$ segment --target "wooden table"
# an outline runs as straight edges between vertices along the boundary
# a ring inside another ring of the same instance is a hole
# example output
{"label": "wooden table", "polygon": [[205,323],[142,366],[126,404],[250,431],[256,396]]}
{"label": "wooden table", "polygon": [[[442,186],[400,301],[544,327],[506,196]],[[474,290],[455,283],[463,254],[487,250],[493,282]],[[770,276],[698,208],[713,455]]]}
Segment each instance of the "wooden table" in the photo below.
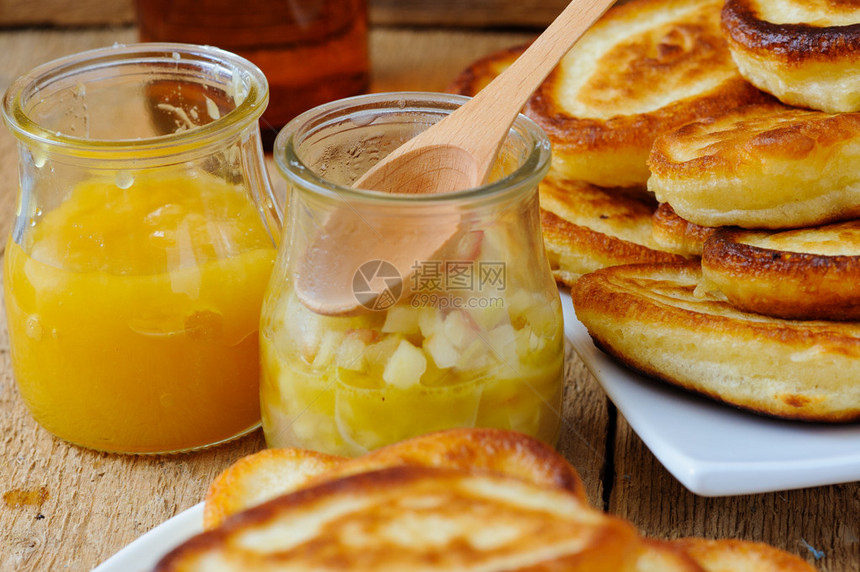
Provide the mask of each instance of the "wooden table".
{"label": "wooden table", "polygon": [[[173,456],[118,456],[81,449],[58,440],[39,427],[28,414],[15,387],[9,363],[8,341],[4,323],[0,332],[0,486],[0,571],[37,570],[88,570],[158,524],[200,501],[211,478],[236,459],[265,447],[260,432],[214,450]],[[819,569],[836,572],[860,569],[860,483],[737,497],[703,498],[690,493],[663,468],[605,396],[596,381],[574,354],[567,362],[567,390],[560,450],[580,471],[593,504],[630,520],[645,534],[663,539],[684,536],[729,537],[767,542],[814,562]],[[443,90],[459,70],[478,56],[531,39],[533,33],[376,27],[371,34],[372,90]],[[7,30],[0,33],[0,89],[4,90],[15,76],[42,62],[77,51],[136,39],[135,29],[127,26],[109,29],[51,30]],[[2,129],[0,145],[0,236],[6,236],[13,215],[17,182],[15,141]]]}

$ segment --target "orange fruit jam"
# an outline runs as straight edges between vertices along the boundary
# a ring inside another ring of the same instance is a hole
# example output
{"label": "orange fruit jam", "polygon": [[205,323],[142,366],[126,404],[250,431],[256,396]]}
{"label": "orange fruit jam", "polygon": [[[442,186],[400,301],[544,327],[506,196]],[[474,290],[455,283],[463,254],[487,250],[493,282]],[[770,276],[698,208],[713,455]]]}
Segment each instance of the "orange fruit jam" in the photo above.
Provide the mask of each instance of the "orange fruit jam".
{"label": "orange fruit jam", "polygon": [[64,202],[46,214],[25,236],[23,245],[8,241],[4,284],[13,366],[19,391],[37,421],[55,435],[80,445],[104,451],[140,453],[182,451],[212,444],[243,434],[259,424],[258,355],[258,326],[262,299],[275,257],[273,242],[244,190],[208,175],[141,179],[125,190],[108,181],[87,181],[76,186]]}

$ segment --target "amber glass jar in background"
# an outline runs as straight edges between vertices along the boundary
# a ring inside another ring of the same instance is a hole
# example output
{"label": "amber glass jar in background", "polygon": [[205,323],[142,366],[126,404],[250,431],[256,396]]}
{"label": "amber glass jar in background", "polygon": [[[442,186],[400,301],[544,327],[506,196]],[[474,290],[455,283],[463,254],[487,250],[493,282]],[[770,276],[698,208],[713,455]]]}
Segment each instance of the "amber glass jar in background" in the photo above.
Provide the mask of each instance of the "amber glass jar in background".
{"label": "amber glass jar in background", "polygon": [[36,420],[49,431],[70,442],[98,450],[127,453],[165,453],[205,447],[243,435],[259,425],[258,328],[262,297],[275,257],[279,215],[265,172],[258,123],[268,97],[265,77],[252,63],[220,49],[176,44],[141,44],[93,50],[47,63],[15,81],[4,96],[3,113],[6,124],[19,141],[19,190],[17,214],[5,252],[4,291],[13,371],[21,395]]}
{"label": "amber glass jar in background", "polygon": [[[563,380],[563,325],[559,295],[544,250],[539,220],[537,185],[549,167],[549,143],[543,130],[521,115],[504,143],[491,183],[473,189],[437,195],[398,195],[353,189],[349,185],[380,158],[460,105],[465,98],[440,94],[402,93],[361,96],[321,106],[294,119],[276,139],[274,158],[291,191],[289,220],[263,307],[261,326],[261,404],[265,438],[271,447],[301,447],[350,456],[429,431],[454,427],[495,427],[522,431],[554,444],[559,431]],[[434,235],[456,219],[455,231],[442,249],[429,258],[404,252],[411,273],[401,276],[397,267],[371,255],[380,243],[402,245],[403,234]],[[324,310],[300,284],[327,284],[339,273],[347,300],[351,294],[356,301],[341,314]],[[328,235],[325,222],[337,216],[338,227],[355,229],[350,237],[336,236],[334,247],[322,245]],[[331,252],[331,258],[309,268],[303,262],[310,252]],[[341,256],[348,241],[357,246],[355,258]]]}
{"label": "amber glass jar in background", "polygon": [[269,105],[261,120],[264,144],[269,148],[279,129],[299,113],[323,103],[364,92],[369,83],[369,66],[367,36],[367,0],[136,0],[140,41],[165,41],[217,46],[245,57],[260,67],[268,79],[271,95]]}

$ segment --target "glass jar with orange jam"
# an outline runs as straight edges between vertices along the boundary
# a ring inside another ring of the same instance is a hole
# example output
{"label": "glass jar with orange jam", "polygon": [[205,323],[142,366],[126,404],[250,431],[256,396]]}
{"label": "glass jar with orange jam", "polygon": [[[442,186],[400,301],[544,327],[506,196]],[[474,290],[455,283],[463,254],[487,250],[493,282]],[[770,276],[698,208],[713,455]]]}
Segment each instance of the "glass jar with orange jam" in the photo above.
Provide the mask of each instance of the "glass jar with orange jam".
{"label": "glass jar with orange jam", "polygon": [[3,113],[8,127],[18,139],[20,188],[16,217],[5,251],[4,288],[13,370],[21,396],[44,429],[67,441],[96,450],[126,453],[169,453],[206,447],[241,436],[259,425],[258,326],[262,298],[274,261],[280,212],[265,174],[257,120],[268,102],[267,82],[260,70],[242,58],[218,49],[178,44],[137,44],[85,52],[46,64],[15,81],[4,96]]}

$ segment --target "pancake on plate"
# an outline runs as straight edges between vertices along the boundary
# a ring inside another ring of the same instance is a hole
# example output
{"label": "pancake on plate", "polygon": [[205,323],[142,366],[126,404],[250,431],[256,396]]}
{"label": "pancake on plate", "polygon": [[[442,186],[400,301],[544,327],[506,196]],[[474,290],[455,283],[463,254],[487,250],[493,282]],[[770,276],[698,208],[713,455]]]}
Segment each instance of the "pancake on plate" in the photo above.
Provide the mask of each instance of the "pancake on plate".
{"label": "pancake on plate", "polygon": [[575,468],[553,449],[542,441],[518,432],[488,428],[456,428],[431,433],[402,441],[377,449],[359,457],[349,459],[296,448],[266,449],[239,459],[222,472],[209,486],[204,505],[204,529],[215,528],[231,515],[271,499],[323,481],[388,467],[406,465],[491,471],[519,478],[544,486],[562,488],[587,503],[584,486]]}
{"label": "pancake on plate", "polygon": [[860,111],[860,2],[855,0],[727,0],[722,13],[722,23],[732,55],[742,75],[753,84],[788,104],[835,112]]}
{"label": "pancake on plate", "polygon": [[540,185],[541,220],[545,245],[552,269],[557,281],[570,285],[583,274],[603,267],[640,262],[680,262],[684,256],[663,252],[652,236],[652,216],[655,206],[653,199],[645,192],[633,189],[606,189],[582,182],[556,179],[551,176],[544,179]]}
{"label": "pancake on plate", "polygon": [[205,529],[215,528],[231,515],[264,502],[282,494],[295,491],[306,486],[315,478],[332,470],[347,459],[309,450],[290,448],[272,448],[242,457],[219,474],[210,485],[205,496],[203,523]]}
{"label": "pancake on plate", "polygon": [[745,106],[693,122],[661,135],[655,142],[649,160],[652,175],[647,185],[660,202],[669,203],[677,214],[684,219],[702,226],[721,226],[734,225],[746,228],[787,228],[817,225],[860,217],[860,113],[833,114],[772,104]]}
{"label": "pancake on plate", "polygon": [[763,543],[731,539],[719,539],[715,540],[692,537],[669,540],[660,540],[646,539],[643,544],[645,548],[637,564],[636,572],[814,572],[815,568],[800,558]]}
{"label": "pancake on plate", "polygon": [[695,256],[701,256],[704,243],[708,236],[715,231],[715,227],[706,227],[694,224],[679,217],[669,203],[661,203],[655,211],[652,218],[653,236],[656,244],[662,249],[666,251],[690,257]]}
{"label": "pancake on plate", "polygon": [[681,548],[689,555],[707,572],[814,572],[815,568],[800,558],[763,543],[730,539],[681,538],[669,542]]}
{"label": "pancake on plate", "polygon": [[[630,523],[589,507],[577,471],[547,444],[517,432],[496,429],[464,428],[440,431],[402,441],[350,460],[297,449],[268,449],[239,459],[213,482],[206,500],[208,514],[210,502],[253,500],[254,504],[222,520],[207,533],[195,536],[163,558],[156,571],[315,570],[418,570],[503,572],[545,570],[635,572],[731,572],[812,571],[801,559],[772,547],[744,541],[689,538],[671,541],[640,537]],[[273,497],[259,504],[258,499],[266,495]]]}
{"label": "pancake on plate", "polygon": [[540,440],[515,431],[487,428],[457,428],[434,432],[397,442],[349,460],[335,467],[326,474],[317,476],[317,480],[331,479],[393,466],[408,465],[495,472],[515,477],[546,487],[560,488],[574,494],[583,502],[587,502],[585,490],[579,475],[573,466],[550,446]]}
{"label": "pancake on plate", "polygon": [[697,287],[702,279],[701,265],[696,261],[682,264],[656,264],[619,266],[599,270],[583,276],[574,285],[571,291],[575,313],[597,344],[611,355],[632,368],[675,385],[745,409],[776,417],[815,421],[850,421],[860,418],[860,322],[792,321],[744,312],[735,308],[722,298]]}
{"label": "pancake on plate", "polygon": [[735,229],[719,229],[705,243],[702,259],[703,275],[708,285],[716,288],[736,307],[743,310],[788,319],[817,320],[860,321],[860,219],[820,227],[775,231],[758,231]]}
{"label": "pancake on plate", "polygon": [[525,50],[527,46],[522,46],[516,46],[498,51],[482,57],[471,64],[459,74],[448,88],[449,92],[472,97],[489,84],[491,80],[508,68]]}
{"label": "pancake on plate", "polygon": [[635,570],[637,572],[708,572],[703,568],[680,546],[668,541],[647,538],[643,540],[643,550],[640,554]]}
{"label": "pancake on plate", "polygon": [[741,78],[732,59],[720,28],[721,0],[633,0],[613,7],[577,42],[526,105],[525,113],[544,128],[553,144],[553,167],[560,176],[608,187],[644,185],[650,175],[646,162],[653,140],[658,133],[722,110],[770,98]]}
{"label": "pancake on plate", "polygon": [[432,571],[493,571],[560,570],[591,572],[632,571],[640,550],[639,536],[631,523],[589,507],[573,494],[558,488],[542,486],[505,475],[440,468],[399,466],[329,481],[280,497],[235,515],[218,528],[191,538],[165,556],[156,567],[157,572],[218,570],[223,571],[327,571],[372,570],[377,572]]}

